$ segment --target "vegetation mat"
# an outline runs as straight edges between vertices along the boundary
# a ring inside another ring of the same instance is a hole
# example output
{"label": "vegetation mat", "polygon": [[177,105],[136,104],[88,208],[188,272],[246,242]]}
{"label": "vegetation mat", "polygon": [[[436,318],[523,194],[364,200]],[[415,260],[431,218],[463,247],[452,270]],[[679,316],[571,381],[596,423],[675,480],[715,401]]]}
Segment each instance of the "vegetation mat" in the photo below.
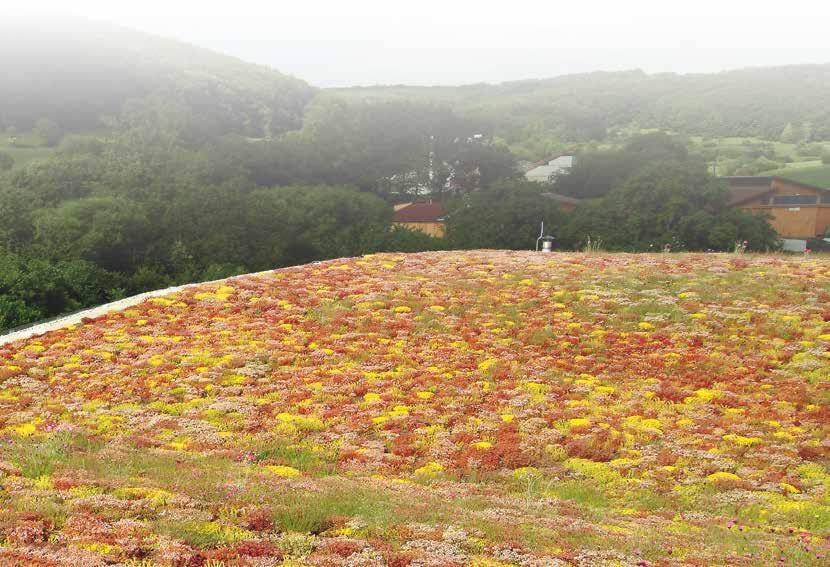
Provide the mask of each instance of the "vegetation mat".
{"label": "vegetation mat", "polygon": [[479,251],[370,256],[254,275],[189,288],[37,337],[0,346],[0,565],[479,565],[601,565],[826,564],[830,531],[830,387],[830,259],[714,254],[626,255]]}

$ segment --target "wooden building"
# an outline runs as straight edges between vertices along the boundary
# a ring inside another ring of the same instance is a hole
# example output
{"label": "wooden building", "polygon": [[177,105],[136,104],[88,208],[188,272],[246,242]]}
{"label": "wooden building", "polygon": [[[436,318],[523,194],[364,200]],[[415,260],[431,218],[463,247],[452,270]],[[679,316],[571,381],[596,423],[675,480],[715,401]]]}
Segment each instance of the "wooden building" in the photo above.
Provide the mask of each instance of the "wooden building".
{"label": "wooden building", "polygon": [[440,202],[427,201],[425,202],[418,202],[402,203],[394,206],[393,225],[405,227],[423,232],[431,236],[442,238],[445,234],[445,224],[444,220],[445,212],[443,206]]}
{"label": "wooden building", "polygon": [[772,216],[770,223],[781,238],[805,240],[817,237],[830,236],[830,188],[823,188],[778,177],[727,177],[723,180],[729,185],[731,193],[730,205],[752,212],[765,212]]}
{"label": "wooden building", "polygon": [[541,183],[550,183],[559,175],[567,173],[573,167],[575,159],[573,155],[569,154],[564,154],[548,160],[538,163],[531,169],[525,173],[525,178],[529,181]]}
{"label": "wooden building", "polygon": [[581,201],[580,199],[571,197],[557,193],[551,192],[540,193],[542,197],[555,201],[561,210],[569,213],[576,209]]}

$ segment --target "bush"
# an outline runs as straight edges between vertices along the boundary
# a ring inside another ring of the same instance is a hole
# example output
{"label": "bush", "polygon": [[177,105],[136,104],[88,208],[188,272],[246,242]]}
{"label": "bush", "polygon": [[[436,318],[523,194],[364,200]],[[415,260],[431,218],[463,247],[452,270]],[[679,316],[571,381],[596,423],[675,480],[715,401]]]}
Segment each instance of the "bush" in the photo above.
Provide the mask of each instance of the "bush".
{"label": "bush", "polygon": [[107,299],[107,291],[118,285],[118,277],[88,262],[76,260],[52,262],[42,259],[31,259],[21,258],[11,255],[0,256],[0,298],[5,298],[0,307],[0,329],[10,328],[78,309],[84,306],[101,303]]}
{"label": "bush", "polygon": [[534,250],[540,229],[540,223],[544,221],[547,233],[556,235],[557,230],[563,226],[565,217],[556,202],[541,195],[543,188],[534,183],[507,181],[474,193],[467,198],[457,200],[447,217],[447,240],[450,247],[465,249],[497,249]]}
{"label": "bush", "polygon": [[42,317],[41,312],[34,307],[29,306],[23,301],[4,295],[0,295],[0,329],[9,329],[21,326],[36,321]]}
{"label": "bush", "polygon": [[355,256],[378,250],[389,227],[389,207],[383,200],[372,194],[338,186],[293,186],[258,189],[250,193],[242,203],[242,223],[248,227],[245,233],[245,245],[250,249],[246,258],[247,267],[254,270],[270,269],[281,266],[294,265],[327,258]]}
{"label": "bush", "polygon": [[5,152],[0,152],[0,171],[6,171],[12,169],[15,163],[14,159],[9,153]]}
{"label": "bush", "polygon": [[830,243],[821,238],[815,238],[807,241],[807,248],[813,252],[830,252]]}
{"label": "bush", "polygon": [[64,138],[60,144],[59,151],[64,154],[72,156],[86,154],[99,156],[103,153],[105,146],[104,142],[97,138],[89,136],[77,135],[72,135]]}
{"label": "bush", "polygon": [[154,267],[149,265],[143,265],[136,270],[136,272],[127,279],[127,287],[130,293],[137,293],[148,290],[162,289],[172,285],[173,281]]}
{"label": "bush", "polygon": [[816,159],[821,157],[824,151],[823,145],[818,143],[800,143],[796,148],[797,153],[801,156],[804,157]]}
{"label": "bush", "polygon": [[58,124],[51,120],[43,118],[39,120],[36,124],[33,132],[42,142],[45,146],[54,147],[61,141],[63,134]]}
{"label": "bush", "polygon": [[442,250],[447,248],[445,239],[431,236],[420,231],[401,226],[393,226],[388,232],[381,245],[381,250],[387,252],[414,252]]}
{"label": "bush", "polygon": [[244,266],[235,264],[219,264],[215,263],[209,265],[203,272],[200,279],[204,281],[213,281],[227,278],[246,273],[248,271]]}
{"label": "bush", "polygon": [[561,232],[560,243],[570,247],[581,247],[589,234],[593,240],[600,239],[609,250],[622,251],[654,251],[662,249],[664,244],[671,243],[674,250],[730,250],[737,239],[747,240],[751,249],[761,251],[777,248],[777,236],[764,215],[755,215],[728,206],[728,191],[724,185],[707,174],[704,164],[689,162],[663,162],[632,178],[600,201],[585,203],[569,216],[567,224]]}

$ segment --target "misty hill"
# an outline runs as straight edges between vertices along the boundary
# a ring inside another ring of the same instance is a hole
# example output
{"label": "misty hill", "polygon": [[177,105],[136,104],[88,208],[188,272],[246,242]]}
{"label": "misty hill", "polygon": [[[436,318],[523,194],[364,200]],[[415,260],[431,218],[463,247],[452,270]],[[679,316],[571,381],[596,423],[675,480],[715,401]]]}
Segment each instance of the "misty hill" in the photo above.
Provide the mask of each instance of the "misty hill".
{"label": "misty hill", "polygon": [[298,126],[305,105],[315,92],[307,83],[268,68],[183,43],[113,26],[82,21],[29,24],[0,22],[0,66],[3,76],[0,86],[0,129],[14,126],[19,131],[28,131],[40,118],[48,118],[68,132],[101,127],[101,116],[118,114],[127,100],[155,96],[187,107],[216,133],[234,133],[255,137],[266,137]]}
{"label": "misty hill", "polygon": [[418,87],[398,86],[339,89],[340,95],[365,99],[416,99],[446,104],[470,116],[484,120],[511,144],[531,138],[548,136],[575,142],[604,138],[610,130],[632,128],[656,128],[703,136],[749,136],[776,140],[788,123],[802,125],[810,130],[813,139],[830,140],[830,64],[745,69],[711,74],[648,74],[642,71],[602,72],[563,76],[549,79],[449,87]]}
{"label": "misty hill", "polygon": [[[792,143],[710,147],[712,140],[690,142],[664,135],[620,137],[659,121],[662,112],[676,117],[674,129],[693,130],[704,122],[670,105],[699,103],[678,84],[694,78],[623,73],[602,73],[501,85],[435,89],[365,89],[322,93],[298,79],[205,50],[128,30],[92,24],[10,31],[8,23],[0,23],[0,320],[2,330],[151,289],[313,261],[381,251],[417,251],[450,248],[525,248],[534,244],[540,220],[556,228],[557,247],[581,248],[591,235],[613,250],[650,250],[669,241],[692,250],[727,250],[739,239],[750,241],[755,251],[776,247],[775,233],[764,219],[743,216],[727,208],[726,189],[707,177],[706,161],[719,156],[763,172],[788,162],[778,152],[821,165],[826,145],[796,143],[804,139],[806,116],[827,111],[828,105],[793,104],[802,114],[792,114],[786,103],[778,107],[779,116],[751,106],[722,113],[723,122],[756,115],[758,125],[785,119]],[[582,187],[558,187],[560,193],[604,199],[576,215],[563,215],[553,201],[539,197],[545,186],[524,184],[515,159],[575,147],[574,141],[600,139],[600,143],[584,144],[578,163],[587,176],[570,176]],[[393,204],[424,197],[447,200],[447,238],[436,238],[391,224]],[[718,113],[723,97],[713,96],[712,108],[692,106],[697,114]],[[678,189],[675,195],[651,191],[653,187]],[[818,98],[822,88],[805,90],[803,96]],[[820,131],[817,117],[810,135]]]}

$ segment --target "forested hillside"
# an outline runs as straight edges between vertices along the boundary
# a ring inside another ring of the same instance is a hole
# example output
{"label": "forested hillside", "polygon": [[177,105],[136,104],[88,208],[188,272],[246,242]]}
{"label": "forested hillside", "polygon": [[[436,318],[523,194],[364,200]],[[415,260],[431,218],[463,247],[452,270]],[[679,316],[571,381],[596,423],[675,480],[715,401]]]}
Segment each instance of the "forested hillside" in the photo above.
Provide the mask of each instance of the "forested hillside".
{"label": "forested hillside", "polygon": [[[642,136],[636,121],[689,132],[698,127],[731,128],[718,120],[700,117],[734,105],[733,131],[773,130],[795,120],[802,139],[820,134],[826,109],[815,102],[828,93],[820,88],[805,91],[789,107],[765,90],[759,107],[738,113],[740,92],[698,103],[692,93],[681,96],[695,112],[670,112],[683,84],[706,83],[707,77],[648,76],[641,73],[594,74],[543,81],[449,89],[396,89],[323,92],[277,71],[162,38],[89,23],[67,27],[0,33],[0,202],[0,330],[152,289],[325,259],[381,251],[533,247],[540,220],[556,234],[559,248],[582,248],[590,237],[612,250],[652,250],[670,241],[677,250],[726,250],[743,238],[757,251],[776,247],[776,236],[765,219],[730,210],[726,187],[709,176],[706,164],[715,148],[659,133]],[[552,186],[523,182],[517,159],[579,140],[592,140],[595,147],[577,162],[583,164],[555,190],[598,200],[568,216],[542,194]],[[447,237],[441,239],[391,226],[392,204],[424,197],[443,200],[447,210]],[[799,155],[812,160],[824,151],[822,144],[799,144]],[[624,126],[629,130],[604,148],[595,146]],[[762,147],[754,160],[776,163]]]}
{"label": "forested hillside", "polygon": [[747,69],[711,74],[648,74],[641,71],[599,72],[489,85],[485,84],[456,87],[411,87],[401,86],[341,89],[336,92],[344,96],[371,100],[410,99],[447,104],[456,111],[484,122],[511,145],[531,156],[557,144],[603,139],[621,130],[647,128],[656,128],[685,134],[712,137],[743,136],[777,140],[788,125],[805,130],[805,139],[830,140],[830,64]]}
{"label": "forested hillside", "polygon": [[506,149],[473,137],[478,125],[438,106],[408,102],[349,103],[319,93],[305,83],[272,70],[175,42],[121,29],[83,27],[54,31],[39,29],[0,35],[0,113],[0,330],[150,289],[321,259],[384,250],[423,250],[442,246],[424,234],[390,228],[391,201],[427,188],[439,193],[450,185],[469,190],[515,174],[515,161]]}
{"label": "forested hillside", "polygon": [[267,137],[299,126],[304,106],[314,94],[314,89],[304,82],[271,69],[182,43],[121,28],[79,20],[60,24],[41,23],[23,26],[18,23],[0,22],[0,66],[3,78],[0,82],[0,130],[13,127],[22,132],[29,130],[41,119],[51,120],[66,132],[100,128],[102,116],[120,114],[125,101],[147,97],[163,99],[167,105],[185,106],[191,111],[186,117],[178,116],[177,120],[187,120],[194,136],[210,133],[235,133],[253,137]]}

